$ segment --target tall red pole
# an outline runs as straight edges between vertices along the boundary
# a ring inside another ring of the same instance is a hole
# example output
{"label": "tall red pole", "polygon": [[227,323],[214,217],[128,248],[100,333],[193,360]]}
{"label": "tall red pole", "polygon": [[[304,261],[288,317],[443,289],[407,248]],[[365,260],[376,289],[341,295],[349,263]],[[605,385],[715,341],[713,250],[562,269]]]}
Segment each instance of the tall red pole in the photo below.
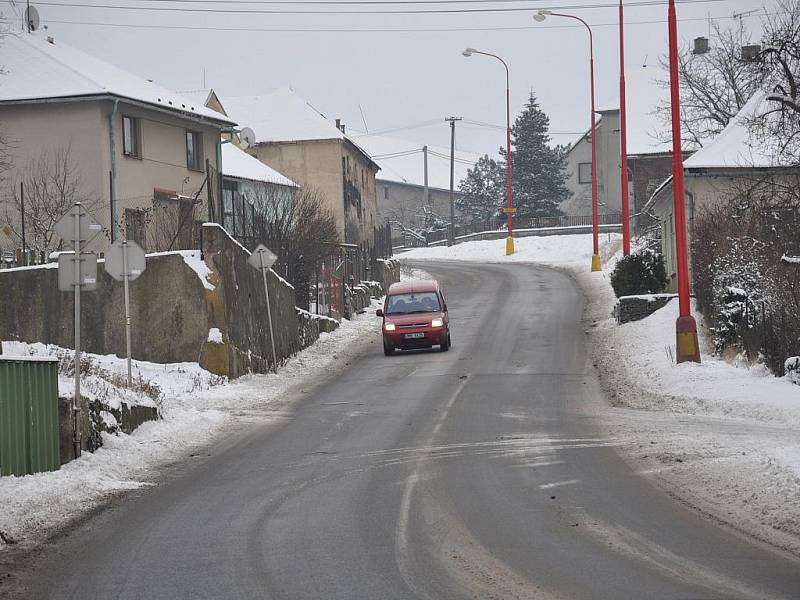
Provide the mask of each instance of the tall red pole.
{"label": "tall red pole", "polygon": [[676,323],[676,354],[678,363],[689,361],[700,362],[700,357],[695,320],[691,314],[687,240],[686,209],[686,200],[681,141],[680,104],[678,60],[677,24],[675,0],[669,0],[668,19],[672,133],[673,155],[673,204],[679,304],[679,316]]}
{"label": "tall red pole", "polygon": [[507,243],[507,254],[513,254],[514,250],[513,245],[513,220],[512,216],[513,204],[513,171],[511,145],[510,106],[510,85],[508,69],[506,65],[506,74],[507,78],[506,93],[507,123],[507,154],[506,161],[507,165],[506,172],[507,217],[508,240]]}
{"label": "tall red pole", "polygon": [[623,244],[623,255],[627,257],[630,253],[631,242],[630,237],[629,192],[627,146],[626,86],[625,77],[624,36],[624,15],[623,0],[620,0],[619,8],[620,58],[620,154],[621,176],[621,201]]}

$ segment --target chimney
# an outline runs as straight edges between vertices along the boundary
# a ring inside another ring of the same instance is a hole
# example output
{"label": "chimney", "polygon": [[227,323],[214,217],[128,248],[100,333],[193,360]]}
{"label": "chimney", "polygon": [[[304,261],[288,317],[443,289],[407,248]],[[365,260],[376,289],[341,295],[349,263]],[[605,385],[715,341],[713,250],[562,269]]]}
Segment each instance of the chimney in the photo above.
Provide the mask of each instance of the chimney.
{"label": "chimney", "polygon": [[336,118],[335,121],[335,127],[339,130],[341,131],[341,120],[338,118]]}
{"label": "chimney", "polygon": [[340,129],[343,134],[345,134],[345,125],[343,122]]}
{"label": "chimney", "polygon": [[705,54],[709,52],[709,42],[708,38],[703,37],[699,37],[694,39],[694,44],[693,55],[700,55]]}

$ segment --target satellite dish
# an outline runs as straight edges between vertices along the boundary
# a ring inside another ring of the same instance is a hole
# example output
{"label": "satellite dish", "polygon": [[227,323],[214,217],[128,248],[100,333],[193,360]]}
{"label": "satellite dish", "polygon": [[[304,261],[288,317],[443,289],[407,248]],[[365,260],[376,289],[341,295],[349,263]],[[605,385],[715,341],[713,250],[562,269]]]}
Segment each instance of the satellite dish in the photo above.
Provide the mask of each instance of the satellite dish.
{"label": "satellite dish", "polygon": [[28,6],[25,10],[24,14],[27,30],[30,32],[38,30],[40,25],[40,18],[38,10],[33,6]]}
{"label": "satellite dish", "polygon": [[240,133],[240,137],[242,141],[248,149],[256,144],[256,137],[254,131],[248,127],[244,127]]}

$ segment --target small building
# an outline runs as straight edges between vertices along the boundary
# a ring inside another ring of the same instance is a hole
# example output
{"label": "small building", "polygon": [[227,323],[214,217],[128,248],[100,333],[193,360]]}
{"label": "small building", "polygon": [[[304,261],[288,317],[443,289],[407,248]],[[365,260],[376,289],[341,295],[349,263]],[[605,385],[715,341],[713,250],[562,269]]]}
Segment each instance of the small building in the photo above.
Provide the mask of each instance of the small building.
{"label": "small building", "polygon": [[272,216],[288,209],[299,186],[294,182],[245,152],[232,142],[222,143],[222,163],[223,181],[221,223],[230,234],[251,249],[259,243],[254,234],[254,223],[259,216]]}
{"label": "small building", "polygon": [[[353,138],[366,150],[381,169],[376,177],[378,214],[379,221],[389,221],[395,237],[399,237],[404,229],[420,230],[437,223],[450,223],[450,149],[381,135],[363,134]],[[454,188],[456,196],[461,182],[480,159],[479,155],[457,149],[454,153]]]}
{"label": "small building", "polygon": [[255,135],[254,143],[247,151],[263,163],[284,174],[305,189],[320,193],[334,215],[341,242],[356,245],[367,254],[373,249],[378,220],[375,176],[379,169],[368,153],[349,137],[340,123],[334,124],[291,89],[285,88],[263,96],[223,97],[222,102],[227,112],[237,121],[253,130]]}
{"label": "small building", "polygon": [[[81,200],[103,227],[106,235],[97,237],[90,249],[102,251],[113,237],[126,237],[151,250],[193,246],[198,225],[209,218],[207,170],[218,169],[217,148],[221,132],[235,125],[229,118],[185,97],[64,44],[42,32],[8,32],[0,42],[3,71],[0,75],[0,126],[12,164],[0,193],[1,206],[0,247],[7,250],[21,247],[20,196],[26,194],[26,245],[42,253],[59,248],[60,240],[52,233],[53,217],[64,213],[74,201]],[[41,180],[44,173],[60,173],[66,187],[31,186],[20,192],[20,182]],[[37,228],[31,210],[47,211],[46,221]]]}

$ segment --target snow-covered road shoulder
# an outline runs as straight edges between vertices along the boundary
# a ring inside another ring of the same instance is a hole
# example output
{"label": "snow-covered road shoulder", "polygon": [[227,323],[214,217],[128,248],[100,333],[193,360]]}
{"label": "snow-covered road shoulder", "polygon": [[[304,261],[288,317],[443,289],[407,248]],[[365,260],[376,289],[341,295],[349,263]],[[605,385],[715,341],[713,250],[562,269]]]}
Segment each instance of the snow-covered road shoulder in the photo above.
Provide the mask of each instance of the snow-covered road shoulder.
{"label": "snow-covered road shoulder", "polygon": [[[121,492],[154,484],[166,465],[188,458],[192,453],[253,420],[263,421],[278,416],[294,396],[292,392],[302,386],[312,386],[341,371],[350,360],[372,343],[377,343],[379,330],[374,314],[378,302],[374,301],[372,309],[350,321],[344,320],[334,332],[321,334],[317,342],[288,360],[277,374],[251,375],[230,382],[206,372],[195,364],[163,365],[134,361],[134,375],[159,386],[162,420],[145,423],[129,435],[103,435],[103,446],[94,453],[84,453],[81,458],[64,465],[58,471],[20,477],[0,476],[0,553],[12,543],[29,548]],[[107,370],[123,373],[126,369],[124,360],[113,356],[89,356],[93,361]],[[50,353],[53,349],[40,344],[15,347],[16,352]]]}

